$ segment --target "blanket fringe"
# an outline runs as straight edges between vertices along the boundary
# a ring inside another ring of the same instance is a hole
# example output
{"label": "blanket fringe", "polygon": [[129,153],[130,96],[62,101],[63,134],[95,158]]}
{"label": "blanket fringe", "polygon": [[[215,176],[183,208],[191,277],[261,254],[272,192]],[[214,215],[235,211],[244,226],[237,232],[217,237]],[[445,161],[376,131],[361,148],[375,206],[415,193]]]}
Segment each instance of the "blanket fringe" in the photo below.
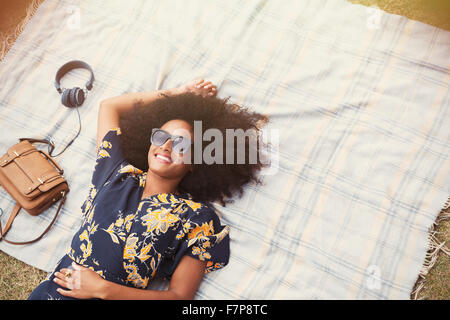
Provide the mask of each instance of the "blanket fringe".
{"label": "blanket fringe", "polygon": [[31,18],[36,12],[43,0],[32,0],[26,10],[26,16],[19,22],[14,31],[9,34],[5,34],[0,32],[0,62],[5,57],[7,53],[11,48],[15,41],[19,36]]}
{"label": "blanket fringe", "polygon": [[441,252],[445,254],[450,256],[450,249],[445,245],[445,241],[440,242],[440,241],[436,236],[438,233],[436,229],[440,222],[450,219],[450,195],[446,202],[438,215],[438,216],[429,229],[429,244],[424,263],[420,271],[419,272],[419,276],[417,280],[411,293],[411,299],[416,300],[421,300],[427,298],[425,297],[418,298],[419,294],[426,284],[426,277],[435,264]]}

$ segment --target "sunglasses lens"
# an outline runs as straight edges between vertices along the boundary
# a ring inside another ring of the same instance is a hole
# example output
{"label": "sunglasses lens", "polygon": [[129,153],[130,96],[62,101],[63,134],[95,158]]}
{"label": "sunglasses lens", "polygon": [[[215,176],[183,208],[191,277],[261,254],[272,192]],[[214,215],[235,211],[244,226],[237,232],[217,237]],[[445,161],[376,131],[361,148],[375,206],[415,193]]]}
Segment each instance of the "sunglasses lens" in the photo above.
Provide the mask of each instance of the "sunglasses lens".
{"label": "sunglasses lens", "polygon": [[[191,144],[190,140],[181,136],[177,136],[172,139],[172,147],[175,152],[180,153],[185,153],[189,148]],[[171,135],[163,130],[159,129],[158,130],[154,130],[153,134],[151,136],[151,143],[155,145],[160,146],[164,144],[170,137],[171,139]]]}
{"label": "sunglasses lens", "polygon": [[156,145],[159,146],[163,145],[167,140],[170,136],[165,132],[161,130],[155,130],[151,137],[151,143]]}

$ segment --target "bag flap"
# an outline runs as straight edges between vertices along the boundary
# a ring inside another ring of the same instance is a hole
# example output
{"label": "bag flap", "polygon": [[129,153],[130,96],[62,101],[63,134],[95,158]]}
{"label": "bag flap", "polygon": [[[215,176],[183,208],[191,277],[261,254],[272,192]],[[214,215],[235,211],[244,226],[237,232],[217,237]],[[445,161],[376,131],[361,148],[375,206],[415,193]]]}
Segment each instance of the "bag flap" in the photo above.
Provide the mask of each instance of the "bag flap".
{"label": "bag flap", "polygon": [[10,147],[7,151],[0,159],[0,165],[1,167],[5,166],[15,159],[16,157],[32,152],[37,149],[32,145],[32,144],[25,140],[17,144]]}
{"label": "bag flap", "polygon": [[62,182],[65,182],[65,180],[46,157],[39,152],[32,144],[25,140],[8,149],[7,155],[6,155],[0,159],[2,173],[10,180],[23,195],[28,195],[38,188],[41,192],[45,192]]}

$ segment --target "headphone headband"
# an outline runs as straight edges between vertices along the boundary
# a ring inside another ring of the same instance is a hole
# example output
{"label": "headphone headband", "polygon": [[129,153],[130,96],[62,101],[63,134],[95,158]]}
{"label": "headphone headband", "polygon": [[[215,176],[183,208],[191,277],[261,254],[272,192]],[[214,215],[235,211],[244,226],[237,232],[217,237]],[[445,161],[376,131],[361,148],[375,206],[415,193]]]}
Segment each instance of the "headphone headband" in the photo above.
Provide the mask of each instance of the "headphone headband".
{"label": "headphone headband", "polygon": [[61,95],[62,91],[60,87],[60,79],[68,72],[73,69],[79,68],[88,69],[91,75],[90,78],[86,83],[85,85],[87,90],[91,90],[95,79],[94,74],[90,66],[86,63],[82,61],[78,60],[72,60],[60,67],[56,74],[55,79],[55,86],[57,90]]}

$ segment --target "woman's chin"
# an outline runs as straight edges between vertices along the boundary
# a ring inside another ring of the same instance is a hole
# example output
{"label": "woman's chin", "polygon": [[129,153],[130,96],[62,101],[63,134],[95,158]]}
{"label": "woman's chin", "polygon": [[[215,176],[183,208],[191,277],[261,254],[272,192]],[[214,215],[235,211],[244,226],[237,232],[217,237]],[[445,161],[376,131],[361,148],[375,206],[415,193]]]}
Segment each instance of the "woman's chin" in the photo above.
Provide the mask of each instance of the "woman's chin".
{"label": "woman's chin", "polygon": [[159,163],[157,164],[152,163],[149,167],[149,170],[156,174],[157,174],[161,176],[165,176],[172,171],[170,167],[170,165],[160,164]]}
{"label": "woman's chin", "polygon": [[184,170],[182,168],[178,168],[171,163],[172,164],[155,163],[151,163],[149,167],[149,171],[163,178],[170,179],[174,179],[179,177],[183,175]]}

